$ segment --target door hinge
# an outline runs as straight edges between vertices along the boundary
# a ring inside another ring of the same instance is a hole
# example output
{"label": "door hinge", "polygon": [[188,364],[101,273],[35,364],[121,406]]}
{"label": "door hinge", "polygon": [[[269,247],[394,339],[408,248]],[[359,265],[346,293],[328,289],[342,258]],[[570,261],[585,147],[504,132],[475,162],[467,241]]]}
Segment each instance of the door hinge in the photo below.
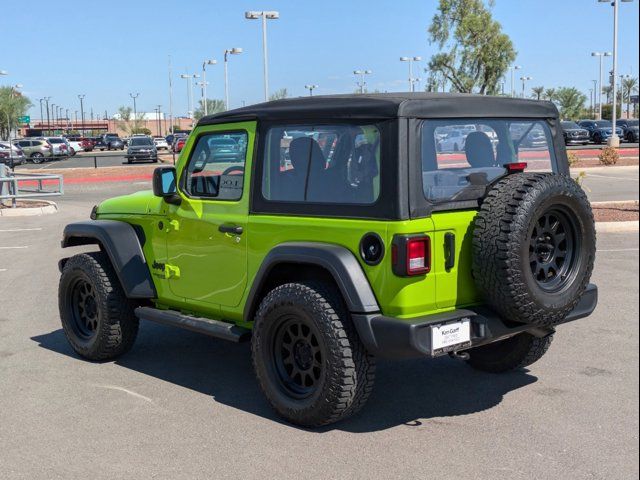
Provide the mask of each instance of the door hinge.
{"label": "door hinge", "polygon": [[173,265],[165,264],[164,273],[165,280],[166,279],[175,278],[180,278],[180,271],[179,267]]}

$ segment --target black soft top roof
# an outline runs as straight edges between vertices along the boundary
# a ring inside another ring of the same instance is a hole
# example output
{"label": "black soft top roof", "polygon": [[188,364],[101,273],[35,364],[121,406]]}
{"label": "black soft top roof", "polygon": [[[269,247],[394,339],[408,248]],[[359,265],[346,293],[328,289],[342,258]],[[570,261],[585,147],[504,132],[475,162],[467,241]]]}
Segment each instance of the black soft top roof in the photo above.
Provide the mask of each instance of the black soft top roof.
{"label": "black soft top roof", "polygon": [[205,125],[235,121],[258,120],[286,120],[341,119],[388,119],[401,117],[410,118],[472,118],[477,117],[534,118],[558,118],[558,112],[554,104],[550,102],[516,98],[462,94],[428,93],[387,93],[383,94],[357,94],[303,97],[279,100],[257,104],[204,117],[197,124]]}

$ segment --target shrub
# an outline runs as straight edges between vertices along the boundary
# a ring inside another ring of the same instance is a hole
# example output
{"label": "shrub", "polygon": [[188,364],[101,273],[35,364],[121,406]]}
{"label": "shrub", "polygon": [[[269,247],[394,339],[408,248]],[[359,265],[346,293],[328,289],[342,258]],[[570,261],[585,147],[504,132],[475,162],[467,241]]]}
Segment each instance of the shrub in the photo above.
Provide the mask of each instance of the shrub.
{"label": "shrub", "polygon": [[569,166],[571,167],[575,166],[578,162],[579,161],[579,157],[572,151],[567,151],[567,155],[568,161]]}
{"label": "shrub", "polygon": [[616,148],[608,146],[608,147],[603,148],[601,152],[598,157],[601,164],[609,166],[610,165],[614,165],[618,162],[619,158],[619,154]]}

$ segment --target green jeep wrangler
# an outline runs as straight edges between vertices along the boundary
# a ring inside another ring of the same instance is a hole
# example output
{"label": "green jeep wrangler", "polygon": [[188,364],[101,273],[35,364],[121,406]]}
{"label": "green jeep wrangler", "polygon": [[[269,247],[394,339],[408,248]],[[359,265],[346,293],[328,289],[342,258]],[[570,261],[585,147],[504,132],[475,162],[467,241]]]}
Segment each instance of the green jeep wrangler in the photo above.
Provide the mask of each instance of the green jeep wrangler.
{"label": "green jeep wrangler", "polygon": [[155,169],[152,190],[106,200],[92,210],[91,220],[66,225],[61,247],[95,244],[99,251],[75,255],[60,261],[59,309],[65,333],[75,352],[90,360],[108,360],[124,353],[134,344],[140,319],[172,325],[235,342],[250,339],[254,369],[263,393],[277,413],[292,423],[314,427],[341,420],[362,408],[373,388],[376,357],[403,358],[451,355],[482,371],[498,373],[525,367],[540,359],[548,349],[557,325],[589,316],[597,304],[597,287],[589,283],[595,256],[595,229],[591,209],[583,190],[570,177],[558,111],[552,103],[499,97],[437,94],[379,94],[296,98],[265,103],[204,117],[193,130],[176,165]]}

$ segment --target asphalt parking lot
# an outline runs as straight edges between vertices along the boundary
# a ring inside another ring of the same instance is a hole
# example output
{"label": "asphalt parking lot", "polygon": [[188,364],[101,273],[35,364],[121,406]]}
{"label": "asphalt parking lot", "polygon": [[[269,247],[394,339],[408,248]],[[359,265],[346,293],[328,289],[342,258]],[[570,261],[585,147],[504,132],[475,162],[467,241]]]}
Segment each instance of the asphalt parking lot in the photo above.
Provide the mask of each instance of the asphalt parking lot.
{"label": "asphalt parking lot", "polygon": [[600,287],[600,305],[592,317],[560,327],[549,353],[529,370],[505,375],[482,374],[451,358],[380,363],[375,391],[361,415],[319,431],[300,429],[278,421],[264,400],[254,379],[247,344],[234,344],[159,325],[143,323],[135,349],[115,362],[91,363],[79,359],[68,345],[61,330],[57,310],[57,261],[64,253],[58,246],[65,223],[87,218],[92,205],[110,196],[150,187],[146,181],[130,184],[70,185],[56,215],[0,219],[0,229],[0,473],[1,479],[138,478],[341,478],[616,479],[638,479],[638,233],[599,235],[597,263],[593,279]]}

